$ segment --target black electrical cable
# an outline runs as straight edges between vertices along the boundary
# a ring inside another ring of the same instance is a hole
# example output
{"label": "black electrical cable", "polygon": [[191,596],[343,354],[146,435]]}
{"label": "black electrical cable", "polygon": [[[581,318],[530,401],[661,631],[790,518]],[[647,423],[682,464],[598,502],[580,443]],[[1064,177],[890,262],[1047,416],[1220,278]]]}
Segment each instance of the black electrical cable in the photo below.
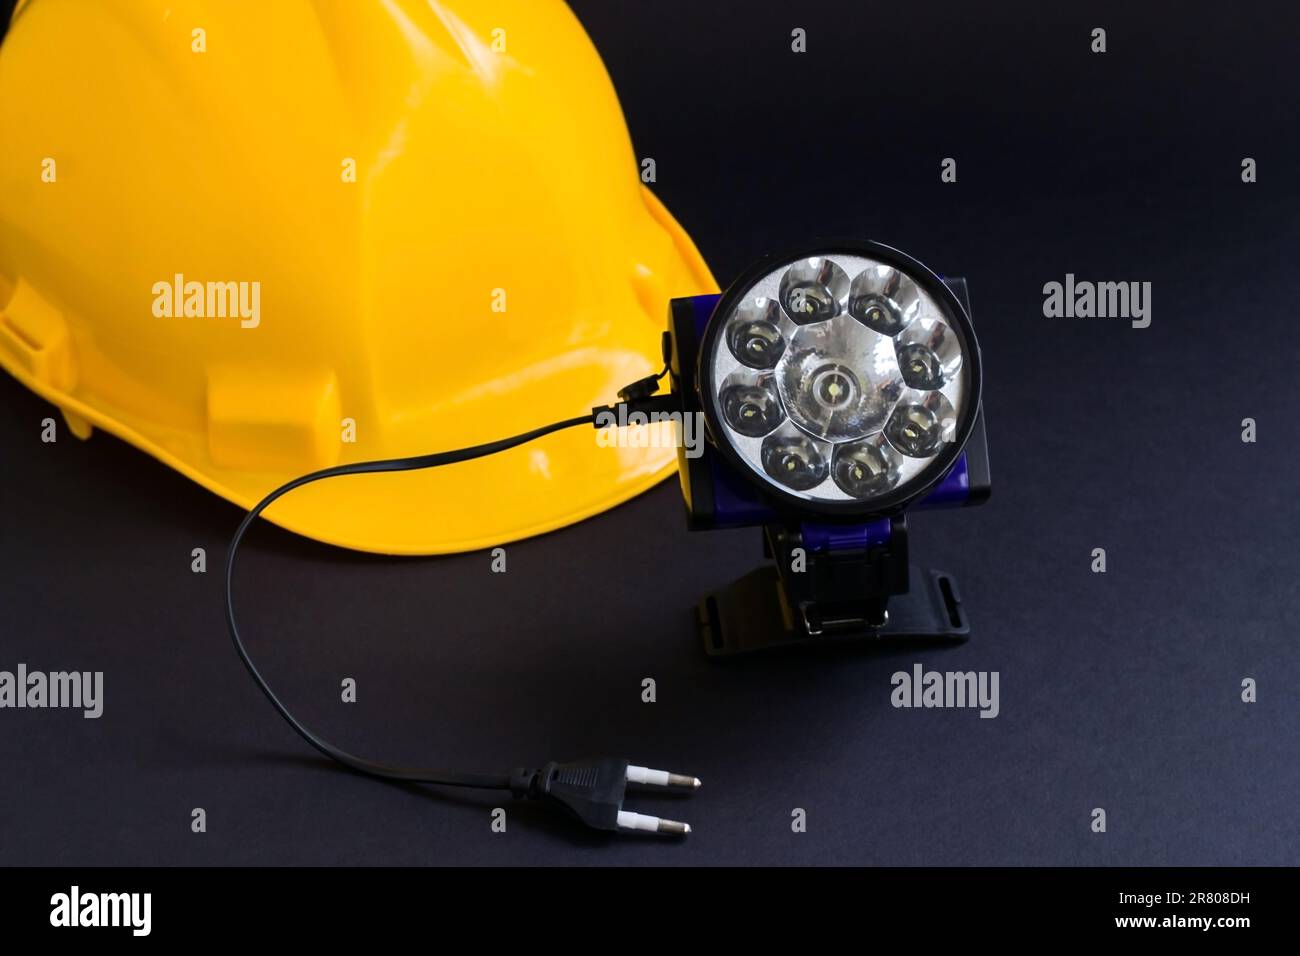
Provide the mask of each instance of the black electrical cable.
{"label": "black electrical cable", "polygon": [[308,483],[339,476],[426,469],[470,460],[501,452],[570,427],[595,424],[594,413],[561,421],[506,439],[466,448],[412,457],[358,462],[323,469],[295,478],[272,491],[249,511],[234,534],[227,556],[225,572],[225,601],[228,630],[241,660],[261,690],[280,714],[299,735],[320,753],[357,772],[384,779],[471,788],[508,790],[519,787],[518,773],[476,774],[437,769],[390,766],[364,759],[335,746],[311,731],[295,717],[273,691],[252,660],[241,639],[236,622],[233,601],[233,570],[238,547],[247,530],[268,506],[285,494]]}

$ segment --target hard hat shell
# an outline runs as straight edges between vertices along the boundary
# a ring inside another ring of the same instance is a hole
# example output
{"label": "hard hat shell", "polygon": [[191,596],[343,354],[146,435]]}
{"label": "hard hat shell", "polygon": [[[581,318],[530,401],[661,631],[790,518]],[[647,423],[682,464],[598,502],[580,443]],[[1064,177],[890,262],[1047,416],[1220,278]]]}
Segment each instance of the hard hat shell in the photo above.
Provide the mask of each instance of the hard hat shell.
{"label": "hard hat shell", "polygon": [[[17,6],[0,60],[0,365],[59,408],[81,438],[101,426],[244,508],[297,474],[340,463],[453,449],[512,435],[608,403],[620,386],[656,370],[668,298],[715,290],[715,282],[686,233],[643,185],[613,86],[582,27],[560,0],[131,0],[27,0]],[[294,531],[337,545],[386,553],[439,553],[484,547],[561,527],[626,500],[674,471],[672,447],[598,447],[594,429],[572,429],[499,455],[430,471],[334,479],[304,487],[268,508],[267,517]]]}

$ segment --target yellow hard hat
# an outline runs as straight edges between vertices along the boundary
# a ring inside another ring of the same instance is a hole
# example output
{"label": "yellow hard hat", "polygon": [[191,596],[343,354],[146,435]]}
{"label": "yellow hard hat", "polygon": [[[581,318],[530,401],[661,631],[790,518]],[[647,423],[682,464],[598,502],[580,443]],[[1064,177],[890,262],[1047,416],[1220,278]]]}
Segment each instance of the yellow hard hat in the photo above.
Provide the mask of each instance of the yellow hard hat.
{"label": "yellow hard hat", "polygon": [[[18,3],[0,60],[0,365],[61,409],[73,433],[85,438],[99,425],[244,508],[294,475],[349,461],[410,455],[477,444],[590,411],[632,380],[657,370],[668,298],[716,290],[715,281],[687,235],[643,184],[614,90],[588,37],[561,0],[133,0],[129,3],[30,0]],[[508,452],[449,468],[317,483],[273,504],[266,517],[294,531],[337,545],[387,553],[439,553],[483,547],[558,528],[624,501],[674,471],[672,448],[598,448],[594,429],[574,429]]]}

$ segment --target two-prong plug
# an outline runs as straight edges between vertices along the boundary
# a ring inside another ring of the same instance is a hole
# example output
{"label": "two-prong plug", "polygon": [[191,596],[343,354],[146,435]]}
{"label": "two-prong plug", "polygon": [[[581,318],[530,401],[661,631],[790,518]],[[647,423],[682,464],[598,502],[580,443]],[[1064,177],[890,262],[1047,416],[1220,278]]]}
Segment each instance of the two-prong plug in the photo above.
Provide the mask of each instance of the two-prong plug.
{"label": "two-prong plug", "polygon": [[631,784],[645,787],[692,791],[701,786],[698,778],[631,765],[625,760],[605,758],[567,763],[549,763],[539,770],[516,770],[512,776],[511,789],[514,797],[533,799],[565,809],[591,828],[624,832],[648,832],[681,836],[690,832],[690,826],[684,823],[625,810],[623,804],[627,786]]}

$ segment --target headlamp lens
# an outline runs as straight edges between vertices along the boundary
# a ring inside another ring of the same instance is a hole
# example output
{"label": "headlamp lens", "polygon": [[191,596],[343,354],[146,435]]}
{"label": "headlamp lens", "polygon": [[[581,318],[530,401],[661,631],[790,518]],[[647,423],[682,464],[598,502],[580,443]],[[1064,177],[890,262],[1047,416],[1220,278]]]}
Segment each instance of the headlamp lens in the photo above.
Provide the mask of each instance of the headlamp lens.
{"label": "headlamp lens", "polygon": [[757,478],[806,501],[870,505],[873,500],[892,494],[925,477],[929,467],[959,435],[959,421],[969,414],[973,341],[947,301],[921,276],[858,252],[828,253],[790,261],[755,280],[713,320],[724,323],[706,357],[720,436]]}

